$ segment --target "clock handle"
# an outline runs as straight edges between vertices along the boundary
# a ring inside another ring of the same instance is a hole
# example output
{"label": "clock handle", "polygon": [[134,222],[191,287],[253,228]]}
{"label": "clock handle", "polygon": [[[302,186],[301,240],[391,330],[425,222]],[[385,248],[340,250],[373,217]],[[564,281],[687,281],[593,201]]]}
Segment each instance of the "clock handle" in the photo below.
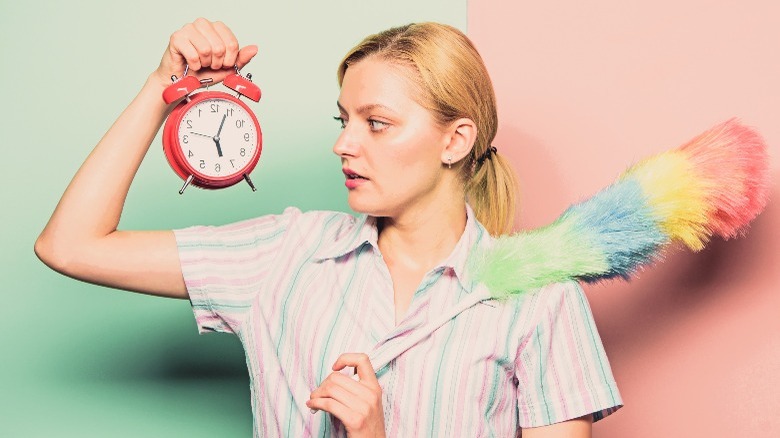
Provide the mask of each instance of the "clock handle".
{"label": "clock handle", "polygon": [[185,76],[168,86],[163,93],[163,98],[166,104],[170,104],[188,95],[192,92],[201,87],[201,83],[195,76]]}
{"label": "clock handle", "polygon": [[194,76],[187,76],[189,69],[189,65],[186,63],[184,72],[181,78],[179,78],[175,75],[171,76],[172,84],[165,89],[163,93],[163,98],[167,105],[185,97],[186,97],[189,102],[189,94],[198,89],[204,84],[212,83],[214,79],[208,78],[199,80]]}
{"label": "clock handle", "polygon": [[261,95],[261,91],[259,87],[251,81],[251,74],[249,74],[245,77],[241,76],[236,67],[236,73],[228,75],[223,81],[223,85],[248,98],[256,102],[260,101]]}
{"label": "clock handle", "polygon": [[244,174],[243,176],[245,180],[251,188],[254,193],[256,190],[256,188],[250,178],[248,174]]}

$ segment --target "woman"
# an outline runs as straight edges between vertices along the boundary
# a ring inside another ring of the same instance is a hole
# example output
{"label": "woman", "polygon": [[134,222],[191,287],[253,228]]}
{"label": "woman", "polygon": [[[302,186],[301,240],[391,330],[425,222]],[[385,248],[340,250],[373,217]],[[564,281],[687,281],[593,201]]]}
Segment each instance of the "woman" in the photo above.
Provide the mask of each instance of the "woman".
{"label": "woman", "polygon": [[117,227],[126,193],[147,149],[170,109],[161,99],[162,91],[187,63],[196,76],[221,81],[234,65],[245,66],[257,52],[256,46],[239,47],[237,39],[223,23],[199,19],[174,33],[157,70],[151,74],[140,92],[105,135],[73,179],[35,245],[36,254],[53,269],[82,280],[147,294],[190,299],[200,331],[226,331],[240,336],[250,372],[255,436],[514,436],[521,430],[529,437],[590,436],[591,424],[622,404],[582,291],[575,283],[555,284],[520,299],[486,302],[464,312],[378,370],[373,367],[366,353],[393,344],[456,302],[475,287],[465,269],[468,253],[491,245],[492,238],[511,229],[515,184],[510,167],[491,144],[497,125],[493,88],[478,52],[461,32],[448,26],[428,23],[397,28],[369,37],[346,55],[337,72],[341,90],[337,104],[342,132],[332,150],[341,158],[350,207],[362,216],[288,209],[283,214],[258,218],[220,227],[196,227],[172,231],[118,231]]}

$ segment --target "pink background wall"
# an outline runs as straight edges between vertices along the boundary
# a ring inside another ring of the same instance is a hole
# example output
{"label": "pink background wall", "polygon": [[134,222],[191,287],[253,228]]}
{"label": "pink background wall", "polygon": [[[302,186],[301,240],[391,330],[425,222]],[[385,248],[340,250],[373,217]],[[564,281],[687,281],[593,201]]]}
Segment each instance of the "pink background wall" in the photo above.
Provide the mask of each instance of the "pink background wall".
{"label": "pink background wall", "polygon": [[497,90],[501,124],[496,144],[501,152],[512,159],[520,175],[523,202],[518,226],[526,228],[548,223],[568,205],[606,185],[629,164],[645,156],[677,146],[713,124],[734,116],[759,129],[771,146],[773,176],[772,203],[754,223],[747,238],[725,242],[716,240],[701,254],[676,253],[629,284],[614,283],[587,288],[591,304],[626,405],[620,412],[594,426],[595,437],[623,437],[780,436],[780,200],[778,149],[780,139],[780,8],[775,1],[645,1],[608,0],[597,2],[502,2],[495,0],[471,0],[468,31],[486,60]]}

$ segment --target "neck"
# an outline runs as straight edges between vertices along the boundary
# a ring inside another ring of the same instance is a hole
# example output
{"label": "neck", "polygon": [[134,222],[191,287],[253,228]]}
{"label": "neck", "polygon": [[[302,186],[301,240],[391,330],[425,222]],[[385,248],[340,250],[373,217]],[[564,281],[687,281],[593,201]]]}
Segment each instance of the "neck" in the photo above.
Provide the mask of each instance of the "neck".
{"label": "neck", "polygon": [[466,222],[465,200],[461,197],[447,202],[431,203],[411,211],[406,211],[397,217],[383,217],[378,219],[379,234],[378,245],[388,266],[401,264],[408,269],[426,272],[434,267],[451,253],[464,231]]}

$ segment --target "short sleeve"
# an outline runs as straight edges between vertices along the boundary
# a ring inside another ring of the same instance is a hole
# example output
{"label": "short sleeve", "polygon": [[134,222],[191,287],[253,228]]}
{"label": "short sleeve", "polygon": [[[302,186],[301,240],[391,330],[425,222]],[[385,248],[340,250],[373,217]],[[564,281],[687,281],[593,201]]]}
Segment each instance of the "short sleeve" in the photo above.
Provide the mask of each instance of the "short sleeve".
{"label": "short sleeve", "polygon": [[591,414],[595,422],[612,413],[622,406],[622,401],[585,295],[578,283],[568,282],[549,286],[536,293],[541,294],[535,322],[521,346],[516,359],[515,371],[518,382],[518,403],[519,423],[521,427],[535,427],[552,424]]}
{"label": "short sleeve", "polygon": [[270,215],[221,226],[198,226],[174,230],[183,276],[195,317],[199,332],[217,332],[238,333],[244,318],[262,289],[263,283],[274,264],[274,257],[284,240],[285,234],[291,224],[301,213],[296,208],[289,208],[279,215]]}

